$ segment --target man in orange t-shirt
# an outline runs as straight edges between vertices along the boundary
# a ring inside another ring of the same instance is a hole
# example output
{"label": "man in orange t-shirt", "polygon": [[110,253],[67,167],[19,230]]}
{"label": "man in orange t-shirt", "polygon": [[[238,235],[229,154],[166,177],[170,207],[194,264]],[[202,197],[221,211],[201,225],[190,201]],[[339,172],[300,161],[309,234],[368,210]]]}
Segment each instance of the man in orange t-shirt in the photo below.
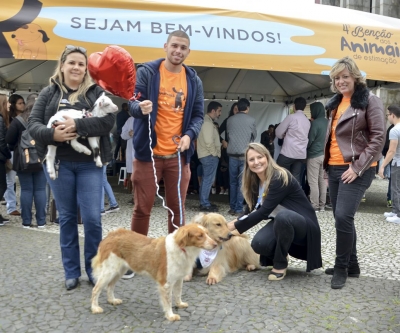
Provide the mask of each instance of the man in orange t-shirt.
{"label": "man in orange t-shirt", "polygon": [[[202,82],[193,69],[182,64],[190,52],[190,42],[189,37],[184,31],[174,31],[169,35],[164,47],[166,58],[153,61],[138,66],[135,93],[140,93],[140,100],[129,102],[130,114],[135,117],[133,142],[135,150],[134,168],[133,177],[135,205],[131,225],[132,230],[145,235],[148,233],[150,215],[156,192],[156,187],[151,156],[149,132],[149,116],[150,122],[151,146],[153,150],[157,181],[163,180],[165,188],[166,205],[175,213],[173,223],[178,226],[184,225],[184,207],[186,194],[190,178],[190,159],[194,152],[194,141],[197,137],[203,124],[204,114],[204,103]],[[182,202],[183,220],[180,222],[180,211],[177,186],[179,176],[181,177],[180,194]],[[168,212],[168,232],[172,233],[175,229],[171,222],[171,213]],[[178,148],[180,152],[182,169],[180,176],[178,168]],[[180,137],[178,144],[172,140],[176,135]]]}

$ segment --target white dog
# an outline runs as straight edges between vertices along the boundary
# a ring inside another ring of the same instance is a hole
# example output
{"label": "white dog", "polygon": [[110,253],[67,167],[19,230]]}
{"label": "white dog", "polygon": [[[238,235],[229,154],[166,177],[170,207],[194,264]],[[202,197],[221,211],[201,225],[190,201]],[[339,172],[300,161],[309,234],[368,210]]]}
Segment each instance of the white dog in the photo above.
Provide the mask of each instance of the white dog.
{"label": "white dog", "polygon": [[[116,112],[118,108],[112,101],[112,100],[103,93],[96,101],[90,116],[100,117],[106,116],[107,114]],[[57,112],[54,116],[51,117],[46,128],[51,128],[54,122],[62,122],[66,120],[63,116],[68,116],[77,119],[83,118],[86,114],[85,110],[81,111],[70,109]],[[57,177],[55,169],[55,159],[57,147],[49,144],[46,159],[46,164],[47,170],[51,179],[56,179]],[[100,137],[88,137],[89,144],[92,149],[97,167],[102,167],[103,165],[100,158],[99,141]],[[83,153],[90,156],[92,152],[86,147],[77,141],[78,137],[70,141],[71,146],[79,153]]]}

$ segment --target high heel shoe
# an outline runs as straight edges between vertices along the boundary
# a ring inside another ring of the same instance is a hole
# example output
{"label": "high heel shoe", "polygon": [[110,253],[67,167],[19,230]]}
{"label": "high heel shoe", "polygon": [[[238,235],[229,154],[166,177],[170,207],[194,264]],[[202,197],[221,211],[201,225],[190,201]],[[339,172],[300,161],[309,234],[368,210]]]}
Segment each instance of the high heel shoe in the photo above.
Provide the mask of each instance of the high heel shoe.
{"label": "high heel shoe", "polygon": [[271,281],[279,281],[283,279],[286,275],[286,273],[287,269],[285,269],[283,273],[279,273],[271,271],[268,277],[268,280]]}

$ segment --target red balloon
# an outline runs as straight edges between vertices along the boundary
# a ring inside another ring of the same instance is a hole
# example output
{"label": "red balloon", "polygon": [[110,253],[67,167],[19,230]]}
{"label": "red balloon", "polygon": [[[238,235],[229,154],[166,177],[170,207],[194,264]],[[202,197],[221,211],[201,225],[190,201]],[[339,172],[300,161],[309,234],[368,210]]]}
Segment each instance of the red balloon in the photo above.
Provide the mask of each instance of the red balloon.
{"label": "red balloon", "polygon": [[134,95],[136,80],[136,73],[134,61],[129,53],[121,47],[115,45],[111,45],[106,47],[104,51],[91,54],[88,59],[88,69],[91,76],[97,84],[114,95],[118,96],[125,99],[131,99]]}

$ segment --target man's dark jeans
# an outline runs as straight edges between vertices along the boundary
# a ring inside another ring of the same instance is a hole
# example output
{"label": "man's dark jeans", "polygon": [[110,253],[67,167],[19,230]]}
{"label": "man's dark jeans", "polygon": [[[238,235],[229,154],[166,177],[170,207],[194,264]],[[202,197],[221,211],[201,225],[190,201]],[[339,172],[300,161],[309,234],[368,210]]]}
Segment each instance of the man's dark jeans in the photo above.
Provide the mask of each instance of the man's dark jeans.
{"label": "man's dark jeans", "polygon": [[343,183],[341,176],[349,167],[348,165],[341,165],[339,166],[329,166],[328,174],[329,176],[329,190],[333,213],[335,218],[336,236],[336,254],[335,267],[342,268],[347,268],[349,263],[353,264],[357,263],[357,256],[356,243],[357,237],[354,222],[354,216],[358,208],[365,191],[369,188],[375,176],[375,168],[368,168],[361,177],[357,177],[352,183]]}
{"label": "man's dark jeans", "polygon": [[301,183],[301,178],[302,166],[305,161],[306,160],[300,159],[295,159],[287,157],[281,154],[280,153],[277,160],[277,164],[282,167],[288,170],[299,183],[300,185]]}

